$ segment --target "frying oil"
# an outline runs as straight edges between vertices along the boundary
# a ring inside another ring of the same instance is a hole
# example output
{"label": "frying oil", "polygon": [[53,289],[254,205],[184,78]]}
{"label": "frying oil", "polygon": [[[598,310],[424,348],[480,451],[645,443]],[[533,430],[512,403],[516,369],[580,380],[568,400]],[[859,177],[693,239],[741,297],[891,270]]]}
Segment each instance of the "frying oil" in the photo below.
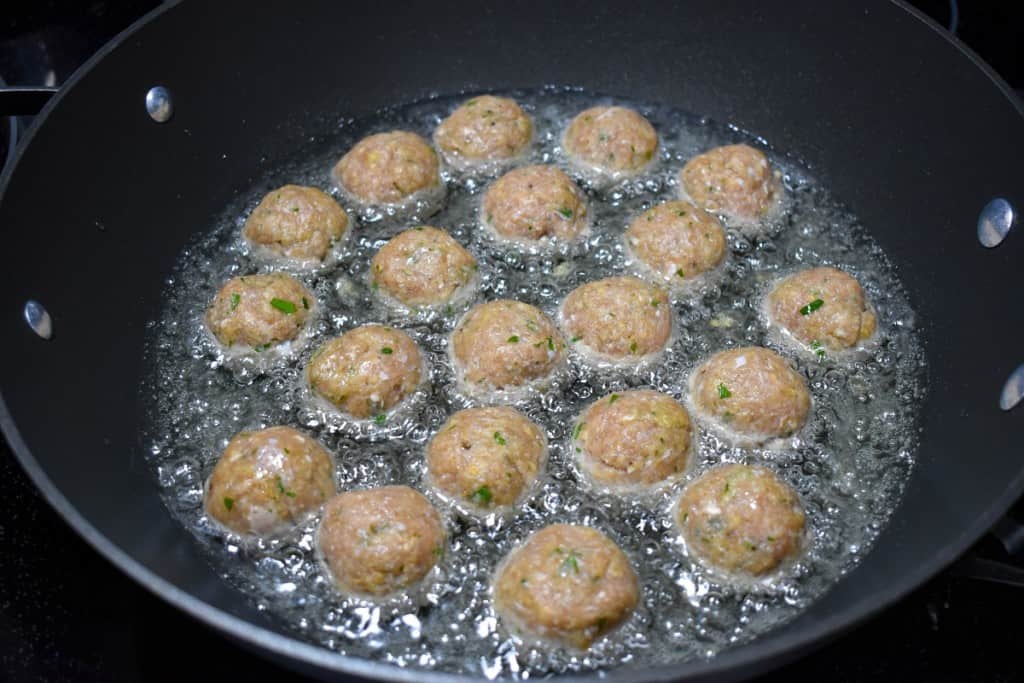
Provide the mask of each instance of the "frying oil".
{"label": "frying oil", "polygon": [[[553,163],[563,168],[586,189],[593,221],[586,243],[533,253],[500,245],[478,227],[477,207],[492,175],[444,170],[447,194],[436,214],[436,198],[392,212],[346,206],[356,223],[336,262],[312,273],[297,273],[321,303],[307,341],[285,352],[226,357],[203,329],[203,311],[226,278],[272,268],[240,240],[244,218],[266,192],[286,183],[314,185],[334,193],[329,172],[342,153],[367,134],[393,129],[411,130],[426,136],[463,98],[439,97],[382,111],[367,120],[341,122],[280,163],[185,249],[166,285],[166,303],[160,319],[151,322],[146,355],[149,459],[169,510],[195,537],[221,575],[300,638],[342,654],[413,667],[488,676],[526,677],[609,668],[627,662],[644,666],[710,656],[791,620],[858,563],[886,524],[913,466],[926,368],[912,310],[892,265],[864,226],[796,161],[743,131],[665,106],[600,97],[571,88],[509,92],[535,120],[535,141],[520,163]],[[481,276],[475,301],[514,297],[554,315],[561,300],[578,284],[629,271],[621,239],[627,223],[647,208],[677,195],[675,174],[690,157],[713,146],[737,142],[757,144],[783,174],[787,206],[763,237],[750,238],[730,229],[725,271],[678,296],[674,306],[677,333],[660,362],[633,369],[593,367],[572,356],[568,371],[546,393],[528,396],[516,406],[545,428],[551,448],[546,473],[515,517],[473,520],[433,498],[446,515],[450,544],[439,571],[411,595],[382,606],[340,596],[320,573],[312,543],[317,519],[279,540],[244,543],[217,530],[202,512],[203,483],[229,439],[239,431],[286,423],[313,434],[337,455],[339,490],[397,483],[422,486],[425,444],[452,412],[473,403],[456,388],[445,347],[452,327],[469,302],[431,312],[401,313],[376,297],[367,280],[368,261],[386,239],[415,224],[444,227],[477,257]],[[794,361],[810,387],[814,404],[806,427],[771,449],[737,449],[699,428],[687,480],[722,462],[761,463],[773,469],[799,492],[807,513],[808,541],[800,559],[761,585],[739,589],[719,582],[684,555],[670,515],[678,484],[646,497],[621,498],[588,489],[578,476],[568,443],[572,419],[591,401],[613,390],[651,386],[681,399],[692,367],[717,350],[748,344],[769,345]],[[640,577],[642,600],[630,621],[585,653],[521,644],[508,633],[491,609],[489,580],[502,557],[535,530],[555,521],[595,525],[628,553]],[[401,326],[421,345],[429,364],[429,380],[410,402],[380,423],[345,420],[311,398],[301,371],[319,343],[369,321]],[[861,357],[817,357],[781,346],[759,313],[768,283],[795,269],[832,264],[856,275],[879,317],[878,343]],[[648,172],[620,182],[590,178],[568,163],[560,147],[560,135],[575,112],[608,102],[634,107],[647,116],[662,137],[658,155]]]}

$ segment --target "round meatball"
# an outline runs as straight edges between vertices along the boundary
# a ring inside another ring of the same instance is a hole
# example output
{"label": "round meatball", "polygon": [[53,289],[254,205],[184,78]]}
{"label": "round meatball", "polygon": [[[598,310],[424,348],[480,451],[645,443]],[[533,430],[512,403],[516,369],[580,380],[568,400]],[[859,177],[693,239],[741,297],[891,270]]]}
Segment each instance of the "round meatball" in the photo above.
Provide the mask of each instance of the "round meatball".
{"label": "round meatball", "polygon": [[793,274],[779,282],[766,298],[766,310],[771,321],[785,329],[797,339],[819,352],[826,348],[833,350],[847,349],[872,336],[876,326],[875,315],[866,302],[862,288],[856,278],[835,267],[818,267]]}
{"label": "round meatball", "polygon": [[680,186],[686,196],[703,209],[719,214],[739,223],[750,223],[764,218],[776,204],[782,193],[781,183],[763,153],[747,145],[738,144],[715,148],[691,159],[679,173]]}
{"label": "round meatball", "polygon": [[570,157],[582,164],[595,167],[606,172],[628,174],[637,172],[651,162],[658,148],[658,134],[647,119],[633,109],[615,106],[599,106],[585,110],[574,118],[565,132],[562,145]]}
{"label": "round meatball", "polygon": [[283,342],[294,340],[303,329],[315,304],[315,297],[304,285],[292,276],[282,273],[272,273],[264,275],[251,275],[232,278],[222,286],[207,310],[205,318],[208,328],[220,343],[226,346],[245,346],[261,351]]}
{"label": "round meatball", "polygon": [[438,187],[441,182],[437,155],[425,140],[414,133],[403,131],[393,131],[369,136],[363,139],[341,158],[334,169],[335,177],[343,188],[357,199],[365,203],[401,203],[420,191]]}
{"label": "round meatball", "polygon": [[460,321],[452,335],[451,346],[454,365],[461,380],[472,386],[498,390],[514,389],[549,376],[564,359],[565,342],[553,323],[544,313],[531,305],[511,300],[498,300],[476,305]]}
{"label": "round meatball", "polygon": [[432,306],[449,302],[474,279],[478,268],[475,258],[445,231],[429,226],[421,226],[403,232],[389,240],[374,256],[371,263],[371,282],[374,289],[379,289],[407,306]]}
{"label": "round meatball", "polygon": [[308,519],[336,492],[334,458],[315,439],[287,426],[277,426],[257,431],[244,431],[233,437],[219,459],[207,483],[205,491],[205,509],[209,517],[227,529],[238,534],[265,537],[277,535],[290,529]]}
{"label": "round meatball", "polygon": [[772,571],[800,551],[804,530],[805,516],[796,493],[768,469],[758,466],[730,464],[715,467],[687,486],[676,507],[676,521],[682,532],[688,552],[713,569],[728,573],[757,577]]}
{"label": "round meatball", "polygon": [[544,528],[530,536],[525,543],[509,554],[497,571],[492,588],[495,611],[514,631],[577,648],[586,649],[598,638],[613,629],[628,617],[637,604],[639,596],[638,580],[628,558],[616,544],[598,530],[584,526],[556,524]]}
{"label": "round meatball", "polygon": [[406,486],[386,486],[374,489],[344,492],[327,501],[317,535],[317,546],[321,558],[337,588],[344,593],[381,598],[409,588],[424,578],[436,565],[445,552],[446,536],[440,515],[424,495]]}
{"label": "round meatball", "polygon": [[547,445],[543,430],[515,409],[504,407],[485,407],[462,410],[452,415],[433,438],[427,448],[427,468],[434,486],[449,497],[482,512],[514,505],[536,479],[546,457]]}
{"label": "round meatball", "polygon": [[280,257],[300,261],[323,262],[332,244],[343,236],[349,225],[348,216],[333,198],[317,188],[292,185],[286,185],[267,194],[249,216],[243,229],[243,236],[251,244],[266,249]]}
{"label": "round meatball", "polygon": [[726,239],[721,223],[712,215],[685,201],[671,201],[654,206],[633,220],[625,234],[625,243],[631,255],[648,269],[669,283],[680,284],[687,280],[695,278],[717,267],[724,259],[726,252]]}
{"label": "round meatball", "polygon": [[518,168],[508,172],[491,185],[485,194],[482,206],[485,224],[501,237],[518,241],[537,241],[545,238],[557,240],[572,241],[587,229],[587,208],[584,195],[577,185],[562,171],[552,166],[536,165]]}
{"label": "round meatball", "polygon": [[758,347],[744,347],[717,353],[698,367],[691,380],[691,398],[697,409],[739,435],[757,440],[786,436],[794,432],[804,424],[810,408],[810,395],[804,379],[780,356],[769,349]]}
{"label": "round meatball", "polygon": [[633,489],[657,484],[683,471],[687,464],[692,435],[689,414],[682,405],[670,396],[654,390],[632,390],[607,395],[592,403],[580,417],[573,432],[577,456],[582,469],[596,484],[616,489]]}
{"label": "round meatball", "polygon": [[394,328],[377,325],[366,325],[351,330],[325,343],[313,355],[306,369],[307,379],[312,390],[343,412],[360,419],[379,417],[414,392],[421,383],[423,368],[423,360],[418,346],[407,334]]}
{"label": "round meatball", "polygon": [[671,309],[667,295],[664,291],[637,278],[627,276],[606,278],[585,284],[570,292],[563,303],[561,313],[563,330],[579,348],[618,362],[638,362],[645,356],[661,351],[666,345],[672,333]]}
{"label": "round meatball", "polygon": [[533,128],[531,120],[513,99],[484,95],[469,100],[462,104],[437,127],[434,136],[436,144],[443,152],[457,160],[471,163],[507,159],[518,156],[526,147],[532,138]]}

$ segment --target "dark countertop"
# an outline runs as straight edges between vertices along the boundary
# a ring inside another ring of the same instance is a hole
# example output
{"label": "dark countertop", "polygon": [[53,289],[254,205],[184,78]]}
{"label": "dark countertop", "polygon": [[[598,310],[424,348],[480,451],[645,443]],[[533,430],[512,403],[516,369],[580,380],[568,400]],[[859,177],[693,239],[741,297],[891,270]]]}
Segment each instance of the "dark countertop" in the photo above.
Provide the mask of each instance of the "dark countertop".
{"label": "dark countertop", "polygon": [[[0,681],[182,681],[196,676],[200,662],[205,680],[305,680],[244,650],[167,605],[132,582],[86,545],[40,497],[6,447],[0,444],[0,590]],[[881,680],[966,681],[1024,681],[1024,666],[1016,649],[1024,643],[1019,618],[1024,612],[1024,589],[970,579],[949,570],[923,586],[900,603],[804,659],[764,677],[765,681],[820,680],[851,683]],[[83,58],[156,2],[143,1],[114,3],[10,2],[0,23],[0,75],[12,83],[42,83],[34,67],[14,54],[44,38],[68,47],[51,61],[59,83]],[[1024,87],[1023,3],[992,2],[960,2],[960,35],[1016,87]],[[944,24],[948,19],[948,2],[919,0],[915,4]],[[985,539],[975,550],[985,556],[999,555],[996,543]]]}

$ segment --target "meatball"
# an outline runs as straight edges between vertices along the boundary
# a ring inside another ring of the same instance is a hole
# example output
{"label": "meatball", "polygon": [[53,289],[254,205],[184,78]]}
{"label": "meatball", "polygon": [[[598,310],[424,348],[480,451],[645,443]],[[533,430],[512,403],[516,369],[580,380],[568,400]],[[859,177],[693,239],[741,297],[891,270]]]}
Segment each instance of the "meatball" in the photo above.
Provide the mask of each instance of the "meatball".
{"label": "meatball", "polygon": [[440,123],[434,134],[435,143],[447,155],[456,160],[470,163],[508,159],[520,155],[532,139],[533,128],[531,120],[513,99],[484,95],[466,101]]}
{"label": "meatball", "polygon": [[282,273],[272,273],[264,275],[251,275],[232,278],[222,286],[207,310],[205,320],[209,330],[223,346],[248,346],[259,352],[283,342],[294,340],[304,328],[316,299],[304,285],[292,276]]}
{"label": "meatball", "polygon": [[807,418],[810,406],[810,395],[804,379],[780,356],[769,349],[758,347],[744,347],[717,353],[698,367],[690,381],[691,399],[698,410],[739,435],[756,440],[787,436],[801,427]]}
{"label": "meatball", "polygon": [[433,485],[447,496],[476,510],[485,512],[514,505],[535,481],[546,457],[547,445],[543,430],[515,409],[504,407],[485,407],[462,410],[451,416],[429,443],[427,450],[427,468]]}
{"label": "meatball", "polygon": [[574,118],[564,134],[563,146],[570,157],[582,164],[595,167],[605,172],[623,174],[635,173],[650,163],[658,147],[658,134],[647,119],[633,109],[615,106],[599,106],[585,110]]}
{"label": "meatball", "polygon": [[430,226],[421,226],[403,232],[389,240],[374,256],[371,263],[371,280],[373,288],[380,290],[407,306],[431,306],[445,303],[451,300],[475,278],[478,268],[475,258],[445,231]]}
{"label": "meatball", "polygon": [[747,145],[738,144],[715,148],[691,159],[679,173],[679,182],[684,194],[698,206],[708,211],[722,215],[735,222],[742,224],[754,222],[764,218],[777,203],[782,193],[781,183],[763,153]]}
{"label": "meatball", "polygon": [[863,291],[856,278],[835,267],[818,267],[793,274],[779,282],[766,298],[766,310],[771,321],[785,329],[798,340],[809,345],[817,352],[823,353],[823,347],[833,350],[847,349],[872,336],[876,326],[875,315],[866,302]]}
{"label": "meatball", "polygon": [[381,598],[409,588],[426,577],[444,555],[446,543],[446,535],[439,513],[423,494],[405,486],[386,486],[377,489],[343,492],[327,502],[317,534],[317,548],[323,563],[337,588],[344,593]]}
{"label": "meatball", "polygon": [[625,243],[631,255],[648,269],[669,283],[678,284],[697,277],[713,269],[723,261],[726,253],[726,243],[725,234],[720,222],[712,215],[686,201],[671,201],[654,206],[633,220],[625,234]]}
{"label": "meatball", "polygon": [[476,305],[460,321],[452,335],[451,346],[453,361],[459,378],[473,388],[504,390],[517,388],[550,375],[564,359],[565,342],[553,323],[544,313],[531,305],[511,300],[498,300]]}
{"label": "meatball", "polygon": [[394,328],[377,325],[366,325],[351,330],[325,343],[314,353],[306,368],[307,380],[313,391],[341,411],[357,418],[364,419],[373,416],[377,418],[414,392],[421,383],[423,372],[423,360],[418,346],[407,334]]}
{"label": "meatball", "polygon": [[578,186],[562,171],[552,166],[537,165],[518,168],[508,172],[491,185],[485,194],[482,205],[484,224],[501,237],[517,241],[534,242],[545,238],[556,240],[571,241],[587,229],[587,208],[585,198]]}
{"label": "meatball", "polygon": [[577,454],[582,469],[596,484],[616,489],[633,489],[657,484],[685,470],[691,445],[691,425],[689,415],[685,408],[670,396],[654,390],[630,390],[605,396],[592,403],[581,416],[573,432]]}
{"label": "meatball", "polygon": [[205,509],[210,518],[236,534],[268,537],[282,533],[301,523],[314,514],[336,491],[334,457],[315,439],[287,426],[276,426],[258,431],[243,431],[232,438],[217,463],[205,487]]}
{"label": "meatball", "polygon": [[524,544],[510,553],[498,569],[493,584],[494,609],[513,631],[585,650],[598,638],[613,629],[627,618],[637,604],[639,596],[638,580],[628,558],[616,544],[598,530],[584,526],[556,524],[544,528],[530,536]]}
{"label": "meatball", "polygon": [[243,229],[243,236],[251,244],[268,250],[279,257],[306,262],[322,262],[326,257],[331,246],[345,234],[349,224],[348,216],[333,198],[317,188],[292,185],[286,185],[267,194],[249,216]]}
{"label": "meatball", "polygon": [[334,170],[336,179],[346,191],[363,203],[401,203],[420,191],[440,186],[439,163],[435,152],[424,139],[414,133],[403,131],[392,131],[369,136],[363,139],[341,158]]}
{"label": "meatball", "polygon": [[713,569],[732,574],[759,577],[778,568],[783,562],[798,553],[802,545],[805,517],[797,493],[765,467],[729,464],[715,467],[687,486],[680,498],[676,511],[676,521],[683,535],[688,552]]}
{"label": "meatball", "polygon": [[561,312],[562,326],[567,336],[583,350],[617,362],[638,362],[646,356],[663,350],[672,334],[671,308],[665,291],[636,278],[626,276],[606,278],[585,284],[570,292],[563,303]]}

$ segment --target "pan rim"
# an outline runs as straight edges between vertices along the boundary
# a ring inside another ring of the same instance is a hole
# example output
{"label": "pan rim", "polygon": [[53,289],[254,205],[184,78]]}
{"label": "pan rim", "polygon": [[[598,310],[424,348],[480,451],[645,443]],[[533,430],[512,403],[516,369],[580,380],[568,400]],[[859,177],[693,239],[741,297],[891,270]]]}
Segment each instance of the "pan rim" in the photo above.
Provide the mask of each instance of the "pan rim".
{"label": "pan rim", "polygon": [[[48,503],[91,547],[131,579],[167,603],[251,649],[330,672],[356,675],[373,680],[420,681],[451,683],[468,680],[469,675],[405,668],[345,655],[281,634],[215,607],[157,575],[94,527],[55,486],[22,438],[0,390],[0,428],[19,463]],[[1020,472],[960,536],[913,570],[896,577],[885,589],[875,592],[869,600],[858,602],[817,622],[814,634],[760,638],[705,660],[698,659],[679,664],[648,667],[626,666],[585,674],[558,677],[566,681],[664,681],[720,674],[730,671],[743,678],[760,662],[761,674],[821,645],[898,601],[947,567],[996,522],[1024,492],[1024,471]],[[66,94],[100,62],[143,27],[179,5],[182,0],[170,0],[127,27],[77,69],[36,118],[20,146],[0,177],[0,203],[4,199],[10,178],[37,133]],[[887,0],[941,36],[976,66],[1000,91],[1024,120],[1024,104],[1010,86],[977,54],[932,19],[903,0]]]}

